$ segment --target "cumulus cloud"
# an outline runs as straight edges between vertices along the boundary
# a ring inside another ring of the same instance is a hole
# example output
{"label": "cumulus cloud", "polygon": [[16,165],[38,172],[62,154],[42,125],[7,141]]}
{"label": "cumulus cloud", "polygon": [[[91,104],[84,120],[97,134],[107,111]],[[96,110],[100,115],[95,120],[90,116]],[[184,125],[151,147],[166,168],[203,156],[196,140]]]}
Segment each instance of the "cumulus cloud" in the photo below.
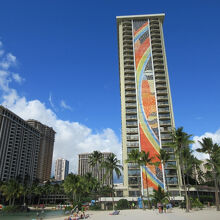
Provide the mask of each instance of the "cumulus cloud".
{"label": "cumulus cloud", "polygon": [[4,50],[2,48],[3,45],[1,41],[0,42],[0,57],[4,54]]}
{"label": "cumulus cloud", "polygon": [[[104,129],[99,132],[95,132],[90,128],[86,126],[81,123],[68,120],[63,120],[57,116],[55,112],[51,109],[47,107],[45,103],[37,99],[33,100],[27,100],[25,96],[20,96],[18,91],[10,87],[10,82],[14,79],[13,74],[9,70],[5,70],[1,65],[0,70],[0,90],[1,92],[0,97],[2,101],[1,104],[5,106],[25,120],[30,119],[34,119],[53,128],[56,133],[54,149],[53,163],[53,167],[56,159],[61,157],[66,159],[70,161],[70,171],[77,172],[78,160],[78,154],[80,153],[91,152],[97,150],[104,152],[114,152],[121,160],[121,144],[118,138],[113,130],[109,128]],[[52,104],[52,95],[50,94],[49,100]],[[14,59],[12,56],[10,59]]]}
{"label": "cumulus cloud", "polygon": [[206,154],[196,152],[196,148],[197,149],[201,148],[201,146],[198,141],[202,141],[203,138],[207,137],[212,138],[213,142],[216,143],[220,144],[220,129],[215,132],[216,133],[207,132],[204,134],[200,136],[196,136],[192,139],[196,142],[192,145],[192,149],[195,151],[194,154],[197,158],[202,159],[207,159],[208,157],[208,155]]}
{"label": "cumulus cloud", "polygon": [[1,59],[0,64],[0,66],[1,68],[6,70],[10,68],[10,67],[15,65],[16,63],[16,58],[12,53],[8,53]]}
{"label": "cumulus cloud", "polygon": [[14,80],[18,83],[22,83],[24,81],[24,77],[23,79],[18,73],[13,73],[12,76]]}
{"label": "cumulus cloud", "polygon": [[65,101],[63,100],[61,100],[60,105],[61,107],[68,110],[72,110],[71,106],[67,105]]}

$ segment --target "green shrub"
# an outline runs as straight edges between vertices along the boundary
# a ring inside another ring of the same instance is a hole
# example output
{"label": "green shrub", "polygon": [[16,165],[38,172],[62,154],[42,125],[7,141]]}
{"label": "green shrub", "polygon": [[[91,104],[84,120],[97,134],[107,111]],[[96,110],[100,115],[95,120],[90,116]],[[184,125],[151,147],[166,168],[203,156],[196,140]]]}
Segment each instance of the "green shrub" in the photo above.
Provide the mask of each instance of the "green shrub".
{"label": "green shrub", "polygon": [[101,210],[101,205],[100,204],[96,204],[91,206],[88,208],[91,210]]}
{"label": "green shrub", "polygon": [[210,195],[201,195],[200,197],[200,201],[204,204],[210,202],[211,204],[215,202],[214,196]]}
{"label": "green shrub", "polygon": [[194,199],[190,198],[191,202],[193,208],[198,208],[202,209],[203,208],[203,204],[200,202],[198,198]]}
{"label": "green shrub", "polygon": [[2,210],[3,213],[10,213],[19,212],[21,208],[20,206],[5,206]]}
{"label": "green shrub", "polygon": [[124,209],[128,209],[129,207],[129,203],[127,199],[120,199],[117,203],[117,209],[122,209],[120,210]]}
{"label": "green shrub", "polygon": [[70,211],[74,208],[71,206],[66,206],[65,209],[65,211]]}

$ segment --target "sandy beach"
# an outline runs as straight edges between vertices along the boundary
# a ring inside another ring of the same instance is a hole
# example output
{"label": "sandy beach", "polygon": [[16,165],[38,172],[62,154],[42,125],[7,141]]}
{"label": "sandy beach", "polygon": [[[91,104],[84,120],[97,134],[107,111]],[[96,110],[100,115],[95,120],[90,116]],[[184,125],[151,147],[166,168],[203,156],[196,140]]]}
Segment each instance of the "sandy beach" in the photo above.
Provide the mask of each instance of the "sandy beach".
{"label": "sandy beach", "polygon": [[[186,213],[185,210],[177,209],[179,208],[174,208],[171,213],[166,213],[160,214],[159,215],[158,210],[144,210],[146,211],[136,209],[134,210],[121,210],[119,215],[117,216],[112,216],[108,214],[112,212],[110,211],[89,211],[86,213],[90,215],[89,219],[92,220],[147,220],[145,219],[154,220],[162,220],[160,219],[169,220],[219,220],[220,218],[220,212],[218,212],[214,209],[208,209],[196,211],[190,211],[190,213]],[[64,220],[65,217],[59,217],[57,218],[50,218],[50,220]]]}

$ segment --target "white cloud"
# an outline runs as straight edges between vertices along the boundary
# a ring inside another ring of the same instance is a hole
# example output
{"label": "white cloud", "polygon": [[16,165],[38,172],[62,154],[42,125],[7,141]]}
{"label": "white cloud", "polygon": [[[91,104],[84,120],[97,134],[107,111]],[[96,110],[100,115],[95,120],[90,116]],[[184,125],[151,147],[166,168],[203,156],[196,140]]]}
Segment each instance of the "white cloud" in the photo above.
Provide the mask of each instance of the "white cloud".
{"label": "white cloud", "polygon": [[4,100],[3,105],[7,106],[10,110],[14,112],[24,119],[33,119],[38,120],[44,124],[52,127],[56,132],[55,144],[54,151],[54,157],[53,166],[55,160],[60,157],[70,160],[70,170],[76,172],[77,172],[78,156],[79,153],[91,152],[97,150],[104,152],[113,152],[121,158],[121,145],[118,138],[112,129],[108,128],[102,130],[101,132],[95,133],[91,129],[84,125],[78,122],[65,121],[58,118],[56,114],[52,110],[47,108],[44,103],[40,102],[39,100],[35,100],[27,101],[25,97],[19,97],[14,89],[12,93],[11,91],[7,96],[4,96]]}
{"label": "white cloud", "polygon": [[15,65],[16,63],[16,58],[13,54],[9,53],[7,53],[2,59],[0,62],[0,66],[1,68],[6,70],[10,68],[10,67]]}
{"label": "white cloud", "polygon": [[61,100],[60,105],[61,107],[68,110],[72,110],[71,106],[67,105],[65,101],[63,100]]}
{"label": "white cloud", "polygon": [[0,49],[0,57],[3,56],[4,52],[5,51]]}
{"label": "white cloud", "polygon": [[15,81],[19,83],[22,83],[24,81],[24,77],[23,79],[18,73],[12,73],[12,76]]}
{"label": "white cloud", "polygon": [[[53,128],[56,132],[53,161],[53,166],[56,159],[62,157],[70,161],[70,171],[77,172],[78,160],[78,153],[91,152],[95,150],[110,152],[114,152],[118,157],[118,159],[121,159],[121,144],[118,138],[113,130],[109,128],[104,129],[99,132],[95,132],[90,128],[80,123],[67,120],[66,121],[59,118],[52,109],[48,108],[44,103],[37,99],[33,100],[28,100],[24,97],[20,96],[18,92],[14,89],[10,87],[10,83],[13,77],[13,73],[1,66],[0,67],[0,96],[1,100],[3,100],[0,104],[2,104],[21,117],[26,120],[29,119],[34,119],[39,121]],[[51,106],[53,105],[52,100],[52,96],[50,93],[49,100]],[[12,56],[9,58],[14,62],[16,61],[16,57]]]}
{"label": "white cloud", "polygon": [[200,136],[196,136],[192,139],[196,142],[192,145],[192,148],[195,152],[194,153],[195,156],[200,159],[207,159],[208,157],[208,155],[206,154],[196,152],[195,150],[199,148],[201,148],[201,146],[198,141],[202,141],[203,138],[207,137],[212,138],[213,142],[216,143],[220,144],[220,129],[215,132],[216,133],[207,132],[204,134]]}
{"label": "white cloud", "polygon": [[52,93],[49,94],[49,99],[48,99],[50,104],[52,108],[52,109],[56,111],[55,105],[54,104],[52,100]]}

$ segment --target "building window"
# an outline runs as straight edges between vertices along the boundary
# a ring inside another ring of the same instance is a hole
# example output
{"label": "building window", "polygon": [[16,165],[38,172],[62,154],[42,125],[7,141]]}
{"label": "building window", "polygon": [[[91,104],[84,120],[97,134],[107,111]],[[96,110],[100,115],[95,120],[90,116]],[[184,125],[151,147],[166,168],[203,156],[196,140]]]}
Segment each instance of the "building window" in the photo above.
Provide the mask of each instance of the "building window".
{"label": "building window", "polygon": [[140,191],[129,191],[129,197],[139,197],[141,195]]}

